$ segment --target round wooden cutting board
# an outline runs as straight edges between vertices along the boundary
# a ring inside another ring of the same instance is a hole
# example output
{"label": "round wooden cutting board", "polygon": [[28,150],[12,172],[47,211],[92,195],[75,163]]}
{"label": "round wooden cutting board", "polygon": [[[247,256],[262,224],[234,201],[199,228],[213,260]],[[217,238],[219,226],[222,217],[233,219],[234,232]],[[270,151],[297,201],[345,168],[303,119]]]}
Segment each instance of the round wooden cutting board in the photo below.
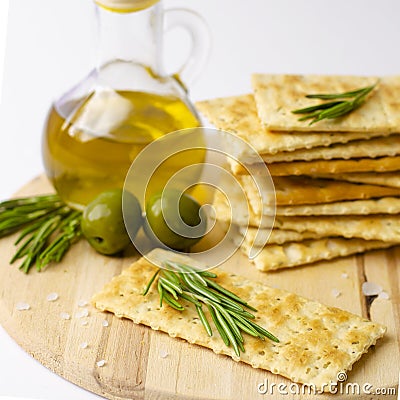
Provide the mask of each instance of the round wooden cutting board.
{"label": "round wooden cutting board", "polygon": [[[133,252],[124,258],[104,257],[94,252],[83,239],[75,245],[60,264],[52,265],[40,274],[33,269],[27,276],[14,265],[10,266],[9,261],[15,251],[14,236],[0,240],[0,323],[21,347],[48,368],[70,381],[88,390],[110,399],[264,399],[267,395],[259,393],[257,388],[260,383],[291,384],[285,378],[233,361],[229,358],[150,329],[96,310],[90,304],[91,297],[107,282],[139,256]],[[400,362],[400,248],[394,248],[387,251],[372,252],[364,255],[266,274],[257,271],[244,255],[237,253],[224,264],[223,268],[257,279],[271,286],[283,288],[309,298],[365,316],[388,327],[386,336],[359,361],[348,375],[348,382],[363,384],[368,383],[375,388],[397,387]],[[380,284],[389,295],[389,299],[375,298],[370,305],[359,289],[365,280]],[[51,185],[41,176],[27,185],[17,194],[24,195],[51,192]],[[396,398],[396,396],[361,395],[356,398]],[[20,301],[29,304],[30,310],[19,311],[17,305]],[[293,398],[293,395],[283,396],[276,390],[271,399]],[[54,301],[48,301],[47,296],[56,292],[59,297]],[[323,399],[333,396],[317,396]]]}

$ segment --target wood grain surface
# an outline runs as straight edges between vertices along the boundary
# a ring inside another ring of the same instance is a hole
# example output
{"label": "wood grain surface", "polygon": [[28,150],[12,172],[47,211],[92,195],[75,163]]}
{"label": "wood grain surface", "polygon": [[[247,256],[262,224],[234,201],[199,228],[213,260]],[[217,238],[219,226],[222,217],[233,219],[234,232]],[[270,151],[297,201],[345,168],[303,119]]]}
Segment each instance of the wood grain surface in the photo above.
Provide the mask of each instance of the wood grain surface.
{"label": "wood grain surface", "polygon": [[[297,389],[286,379],[215,354],[209,350],[172,338],[167,335],[96,310],[89,303],[86,307],[79,306],[80,302],[87,301],[107,282],[138,257],[133,250],[123,258],[104,257],[94,252],[84,240],[76,244],[60,264],[52,266],[40,273],[33,270],[27,275],[23,274],[16,265],[10,266],[8,262],[15,250],[15,236],[0,240],[0,323],[23,349],[51,370],[75,384],[109,399],[227,399],[231,400],[317,398],[313,395],[296,395],[290,392]],[[386,325],[388,330],[384,338],[355,364],[341,388],[345,393],[348,382],[361,385],[358,399],[397,399],[400,359],[400,248],[385,250],[268,274],[258,272],[244,256],[237,253],[224,264],[223,268],[324,303],[344,309]],[[44,177],[40,177],[26,185],[17,195],[24,195],[51,192],[51,187]],[[378,283],[389,295],[389,299],[367,298],[362,294],[361,285],[366,281]],[[17,311],[17,302],[27,302],[30,306],[29,310]],[[353,398],[352,387],[348,386],[349,395],[337,393],[336,398]],[[59,293],[56,301],[48,302],[47,295],[53,292]],[[267,382],[270,389],[269,394],[259,393],[258,386],[263,391]],[[375,393],[380,388],[394,393],[385,395]],[[367,384],[372,394],[363,393],[363,386]],[[67,313],[72,317],[68,320],[61,318],[61,313]],[[280,385],[281,392],[288,391],[287,395],[280,393],[276,385],[271,389],[271,384]],[[85,307],[90,312],[86,318],[81,315]],[[332,395],[318,395],[322,399],[333,399]],[[96,365],[100,360],[105,360],[105,366]],[[103,321],[107,321],[109,326],[103,326]],[[335,291],[341,292],[338,298]]]}

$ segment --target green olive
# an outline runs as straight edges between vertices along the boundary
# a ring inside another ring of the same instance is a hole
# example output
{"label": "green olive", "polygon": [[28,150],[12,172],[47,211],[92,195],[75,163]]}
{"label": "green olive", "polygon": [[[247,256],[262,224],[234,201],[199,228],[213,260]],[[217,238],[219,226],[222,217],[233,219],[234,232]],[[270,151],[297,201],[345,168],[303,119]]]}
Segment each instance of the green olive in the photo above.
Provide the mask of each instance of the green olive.
{"label": "green olive", "polygon": [[205,235],[207,228],[206,219],[200,204],[192,197],[174,190],[165,190],[163,194],[159,193],[150,198],[146,205],[146,221],[144,225],[145,234],[152,240],[156,238],[168,247],[177,250],[184,250],[189,248],[199,241]]}
{"label": "green olive", "polygon": [[116,189],[103,192],[90,203],[86,207],[83,213],[82,220],[82,232],[92,247],[100,253],[108,255],[116,254],[128,246],[130,242],[130,238],[125,227],[122,209],[122,199],[124,196],[124,204],[125,218],[129,226],[130,233],[134,236],[142,225],[142,221],[141,208],[139,202],[135,196],[128,192],[124,192],[120,189]]}

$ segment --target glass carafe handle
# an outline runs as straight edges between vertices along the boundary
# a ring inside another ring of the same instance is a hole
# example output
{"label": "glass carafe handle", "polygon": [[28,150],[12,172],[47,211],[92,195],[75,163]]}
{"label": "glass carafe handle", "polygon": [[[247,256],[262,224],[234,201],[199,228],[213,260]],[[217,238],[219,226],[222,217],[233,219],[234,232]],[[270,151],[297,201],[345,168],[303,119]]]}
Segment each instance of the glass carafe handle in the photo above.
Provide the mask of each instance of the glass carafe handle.
{"label": "glass carafe handle", "polygon": [[205,66],[207,62],[211,46],[211,34],[208,26],[203,17],[191,10],[182,8],[172,8],[164,11],[164,27],[166,31],[179,27],[184,29],[189,33],[191,40],[191,50],[188,58],[182,66],[174,75],[182,85],[189,85],[196,81]]}

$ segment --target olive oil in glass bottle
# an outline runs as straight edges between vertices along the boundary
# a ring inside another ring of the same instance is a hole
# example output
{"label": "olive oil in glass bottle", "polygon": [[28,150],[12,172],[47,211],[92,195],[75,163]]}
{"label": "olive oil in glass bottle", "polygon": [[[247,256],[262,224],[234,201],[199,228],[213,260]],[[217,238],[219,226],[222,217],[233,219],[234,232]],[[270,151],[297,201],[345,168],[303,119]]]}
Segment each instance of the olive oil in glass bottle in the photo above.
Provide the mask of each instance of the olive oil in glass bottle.
{"label": "olive oil in glass bottle", "polygon": [[[139,0],[97,0],[96,7],[99,29],[99,58],[97,67],[82,81],[52,104],[46,123],[42,146],[44,163],[47,175],[64,201],[74,208],[81,209],[102,191],[115,188],[122,188],[129,167],[139,152],[152,141],[174,131],[200,126],[199,119],[180,80],[165,74],[162,64],[162,40],[164,29],[179,25],[184,18],[185,28],[191,31],[194,40],[192,53],[187,63],[180,72],[181,78],[191,80],[199,71],[205,62],[209,38],[201,18],[189,11],[178,9],[164,11],[160,2],[140,0],[140,4],[134,6]],[[205,156],[205,151],[193,150],[192,154],[175,155],[169,162],[170,176],[179,169],[191,164],[201,163]],[[204,143],[193,143],[194,147],[201,147]],[[158,182],[161,190],[165,182]]]}

